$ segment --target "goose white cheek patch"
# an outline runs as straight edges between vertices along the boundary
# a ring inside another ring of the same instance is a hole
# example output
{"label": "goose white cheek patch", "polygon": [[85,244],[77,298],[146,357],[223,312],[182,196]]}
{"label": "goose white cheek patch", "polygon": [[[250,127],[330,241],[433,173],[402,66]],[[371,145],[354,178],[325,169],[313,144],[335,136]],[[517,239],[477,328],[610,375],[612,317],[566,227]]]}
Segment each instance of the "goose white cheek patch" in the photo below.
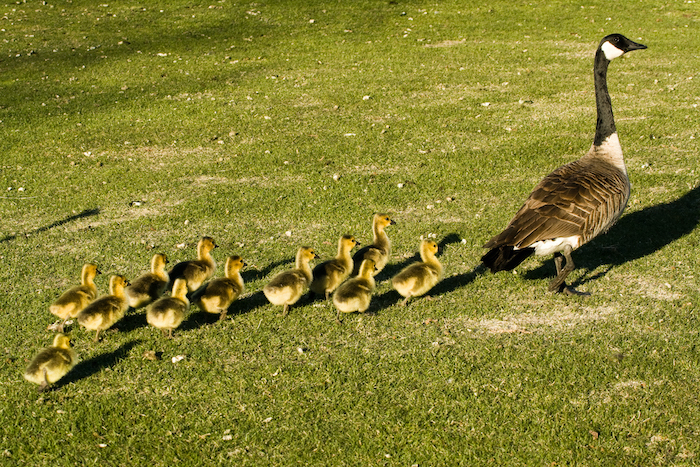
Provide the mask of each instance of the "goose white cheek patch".
{"label": "goose white cheek patch", "polygon": [[624,54],[624,51],[618,48],[613,45],[607,40],[601,47],[604,53],[606,58],[610,61]]}

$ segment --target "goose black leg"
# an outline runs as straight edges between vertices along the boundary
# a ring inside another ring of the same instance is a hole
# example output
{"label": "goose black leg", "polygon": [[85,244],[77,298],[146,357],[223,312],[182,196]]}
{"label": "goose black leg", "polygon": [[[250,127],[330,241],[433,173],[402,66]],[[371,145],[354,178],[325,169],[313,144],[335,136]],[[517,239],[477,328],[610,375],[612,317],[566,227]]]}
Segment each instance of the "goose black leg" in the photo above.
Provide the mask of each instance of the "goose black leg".
{"label": "goose black leg", "polygon": [[[563,258],[560,252],[555,253],[554,260],[557,274],[554,280],[549,284],[549,291],[561,293],[566,287],[565,280],[569,273],[574,270],[575,266],[570,254],[572,250],[570,246],[566,246],[563,252]],[[564,257],[567,260],[563,268],[562,267]]]}

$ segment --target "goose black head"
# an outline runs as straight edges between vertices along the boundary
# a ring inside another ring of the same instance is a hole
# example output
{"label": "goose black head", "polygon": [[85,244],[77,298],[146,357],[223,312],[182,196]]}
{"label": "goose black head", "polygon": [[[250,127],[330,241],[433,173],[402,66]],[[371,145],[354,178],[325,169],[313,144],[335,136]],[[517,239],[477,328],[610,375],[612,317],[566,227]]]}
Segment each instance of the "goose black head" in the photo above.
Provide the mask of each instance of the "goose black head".
{"label": "goose black head", "polygon": [[629,51],[645,49],[647,48],[645,45],[637,43],[620,34],[610,34],[602,39],[599,48],[604,54],[607,60],[611,61]]}

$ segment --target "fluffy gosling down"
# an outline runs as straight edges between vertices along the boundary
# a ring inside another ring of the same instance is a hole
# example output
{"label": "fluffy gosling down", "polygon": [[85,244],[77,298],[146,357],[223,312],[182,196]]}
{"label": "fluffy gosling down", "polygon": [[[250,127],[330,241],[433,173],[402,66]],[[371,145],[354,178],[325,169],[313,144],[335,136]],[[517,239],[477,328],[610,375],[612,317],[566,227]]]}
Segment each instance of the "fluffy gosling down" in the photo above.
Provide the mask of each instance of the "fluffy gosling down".
{"label": "fluffy gosling down", "polygon": [[396,223],[387,214],[375,214],[372,221],[373,239],[373,243],[364,247],[357,251],[353,257],[354,266],[353,271],[353,275],[358,275],[361,264],[364,259],[372,259],[375,264],[375,274],[379,273],[387,264],[391,251],[391,243],[385,231],[385,228]]}
{"label": "fluffy gosling down", "polygon": [[169,279],[169,275],[165,268],[168,262],[165,254],[155,254],[151,260],[151,271],[138,277],[129,286],[125,288],[125,292],[129,306],[135,309],[143,307],[157,299],[165,292]]}
{"label": "fluffy gosling down", "polygon": [[320,263],[312,270],[313,279],[309,288],[315,294],[324,296],[327,300],[330,295],[350,274],[353,268],[353,261],[350,252],[355,246],[361,244],[351,235],[344,235],[339,239],[337,256],[334,259]]}
{"label": "fluffy gosling down", "polygon": [[178,263],[169,271],[170,280],[172,284],[177,278],[184,278],[187,282],[188,291],[192,292],[198,289],[207,280],[212,276],[216,267],[216,263],[211,255],[211,251],[218,246],[211,237],[205,236],[198,241],[197,248],[197,260],[186,261]]}
{"label": "fluffy gosling down", "polygon": [[442,279],[443,268],[436,256],[438,250],[438,246],[434,241],[428,240],[422,240],[420,246],[420,256],[422,261],[411,264],[402,270],[392,278],[392,285],[395,290],[405,298],[401,304],[405,306],[411,298],[423,295],[433,288]]}
{"label": "fluffy gosling down", "polygon": [[78,363],[78,357],[75,351],[71,348],[69,337],[59,332],[54,338],[53,345],[43,349],[35,356],[26,369],[24,374],[24,378],[29,381],[38,384],[40,392],[47,390],[50,386],[58,381],[68,373]]}
{"label": "fluffy gosling down", "polygon": [[110,277],[109,288],[109,293],[97,299],[91,303],[77,315],[77,322],[89,330],[96,330],[95,341],[99,340],[100,331],[108,329],[123,317],[128,307],[124,289],[129,283],[125,277],[120,275],[114,275]]}
{"label": "fluffy gosling down", "polygon": [[202,294],[196,298],[196,302],[200,309],[206,312],[219,315],[219,320],[225,320],[230,305],[244,292],[244,282],[240,273],[241,270],[246,264],[240,256],[231,256],[226,260],[225,271],[225,277],[214,279],[205,286]]}
{"label": "fluffy gosling down", "polygon": [[96,298],[97,294],[97,290],[94,281],[96,275],[100,273],[96,265],[89,263],[83,265],[81,275],[81,284],[66,291],[55,300],[49,307],[50,312],[63,320],[57,330],[63,334],[66,321],[70,318],[76,318],[79,312],[85,308],[88,304]]}
{"label": "fluffy gosling down", "polygon": [[269,283],[263,289],[263,293],[271,304],[283,306],[282,316],[286,316],[288,312],[289,306],[297,302],[303,294],[312,280],[312,272],[309,262],[318,257],[313,248],[309,247],[301,247],[296,254],[295,268],[280,273],[273,277]]}
{"label": "fluffy gosling down", "polygon": [[190,303],[187,297],[188,289],[187,280],[180,278],[175,280],[173,287],[171,296],[164,296],[152,303],[147,309],[146,319],[148,323],[157,328],[161,329],[164,336],[167,334],[168,338],[172,338],[172,334],[174,329],[178,328],[183,321],[189,307]]}
{"label": "fluffy gosling down", "polygon": [[375,288],[376,263],[370,259],[365,259],[361,264],[358,276],[348,280],[339,286],[333,295],[333,302],[338,311],[337,316],[338,323],[342,321],[340,319],[341,313],[362,312],[366,311],[369,307],[371,300],[372,294]]}

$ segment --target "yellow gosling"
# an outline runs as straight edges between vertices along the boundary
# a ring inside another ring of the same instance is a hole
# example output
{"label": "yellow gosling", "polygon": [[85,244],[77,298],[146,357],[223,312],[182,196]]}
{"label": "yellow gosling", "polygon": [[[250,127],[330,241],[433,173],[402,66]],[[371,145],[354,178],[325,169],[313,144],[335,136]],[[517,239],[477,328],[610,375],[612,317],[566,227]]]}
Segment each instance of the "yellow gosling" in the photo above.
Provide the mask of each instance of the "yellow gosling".
{"label": "yellow gosling", "polygon": [[100,331],[108,329],[123,317],[128,307],[124,289],[129,283],[125,277],[120,275],[114,275],[110,277],[109,289],[109,293],[97,299],[91,303],[77,315],[77,322],[88,330],[96,330],[95,341],[99,340]]}
{"label": "yellow gosling", "polygon": [[151,271],[135,279],[129,286],[125,288],[125,292],[129,306],[135,309],[143,307],[157,299],[165,292],[169,279],[169,275],[165,268],[168,262],[166,255],[158,253],[154,255],[151,260]]}
{"label": "yellow gosling", "polygon": [[353,257],[354,265],[353,274],[358,274],[361,263],[365,259],[372,259],[375,263],[375,275],[381,271],[387,264],[391,251],[391,243],[385,231],[385,228],[396,223],[387,214],[375,214],[372,221],[373,237],[373,243],[364,247],[357,251]]}
{"label": "yellow gosling", "polygon": [[374,261],[370,259],[365,259],[361,264],[358,276],[350,279],[340,285],[333,295],[333,303],[338,310],[337,317],[338,322],[342,322],[340,319],[341,313],[362,312],[366,311],[370,304],[375,285],[374,275],[376,266]]}
{"label": "yellow gosling", "polygon": [[169,271],[170,281],[173,282],[179,278],[184,278],[187,282],[188,291],[192,292],[198,289],[207,280],[212,276],[216,267],[216,263],[211,255],[211,251],[217,246],[212,238],[205,236],[200,239],[197,245],[197,260],[186,261],[178,263]]}
{"label": "yellow gosling", "polygon": [[214,279],[205,286],[203,292],[197,299],[197,304],[203,311],[214,314],[219,314],[219,320],[224,320],[227,314],[228,308],[244,291],[244,282],[240,273],[241,270],[246,264],[240,256],[231,256],[226,260],[225,271],[225,277]]}
{"label": "yellow gosling", "polygon": [[443,267],[436,257],[438,250],[438,246],[434,241],[428,240],[422,240],[420,246],[420,256],[422,261],[414,263],[406,267],[392,278],[392,285],[397,292],[405,298],[400,305],[405,306],[411,298],[423,295],[433,288],[442,279]]}
{"label": "yellow gosling", "polygon": [[164,296],[152,303],[147,309],[147,322],[153,326],[160,329],[165,337],[167,330],[167,337],[172,339],[172,334],[174,329],[178,328],[184,319],[190,304],[187,295],[188,290],[187,283],[185,279],[180,278],[175,280],[171,296]]}
{"label": "yellow gosling", "polygon": [[81,310],[85,308],[88,304],[96,298],[97,294],[97,290],[94,281],[96,275],[100,273],[96,265],[89,263],[83,265],[81,275],[81,285],[73,287],[66,291],[53,302],[49,308],[50,312],[63,320],[58,328],[59,332],[64,332],[64,328],[66,321],[70,318],[75,318]]}
{"label": "yellow gosling", "polygon": [[309,288],[315,294],[324,296],[327,300],[330,295],[350,274],[353,268],[353,261],[350,252],[355,246],[361,244],[351,235],[344,235],[339,239],[337,256],[334,259],[320,263],[312,270],[313,278]]}
{"label": "yellow gosling", "polygon": [[43,349],[36,355],[26,369],[23,377],[28,381],[39,384],[39,391],[42,392],[48,389],[50,385],[55,383],[67,374],[78,362],[78,357],[75,351],[71,348],[69,337],[59,332],[54,338],[53,345]]}
{"label": "yellow gosling", "polygon": [[283,316],[287,315],[289,306],[297,302],[304,292],[312,280],[312,271],[308,261],[319,257],[311,247],[301,247],[297,252],[295,264],[295,268],[280,273],[273,277],[271,281],[263,288],[263,292],[271,304],[276,305],[283,305]]}

